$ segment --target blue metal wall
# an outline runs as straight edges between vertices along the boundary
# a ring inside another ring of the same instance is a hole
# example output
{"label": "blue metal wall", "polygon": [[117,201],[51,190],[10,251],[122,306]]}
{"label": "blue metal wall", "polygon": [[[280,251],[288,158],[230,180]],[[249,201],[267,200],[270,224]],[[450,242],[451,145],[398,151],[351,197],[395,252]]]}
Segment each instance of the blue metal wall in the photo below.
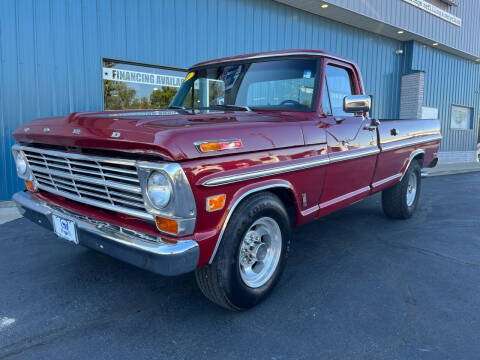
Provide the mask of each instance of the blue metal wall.
{"label": "blue metal wall", "polygon": [[[402,0],[324,0],[327,2],[354,12],[382,22],[435,41],[461,51],[467,53],[480,57],[480,42],[478,38],[480,31],[480,24],[479,17],[480,13],[478,0],[463,0],[459,1],[459,6],[446,7],[446,11],[462,19],[462,26],[459,27],[448,22],[407,3]],[[295,0],[302,2],[306,0]]]}
{"label": "blue metal wall", "polygon": [[81,110],[98,110],[103,108],[101,57],[179,67],[186,67],[200,60],[251,52],[298,48],[322,49],[348,56],[358,61],[363,71],[367,92],[375,96],[374,116],[387,118],[398,117],[400,81],[403,67],[402,58],[394,53],[404,45],[400,42],[342,24],[269,0],[166,0],[162,1],[134,0],[1,0],[0,8],[0,200],[9,199],[13,192],[23,187],[17,179],[10,151],[13,140],[11,134],[16,127],[34,118],[55,115],[62,115]]}
{"label": "blue metal wall", "polygon": [[[406,44],[407,49],[406,54],[410,54],[407,66],[407,71],[425,71],[425,79],[424,106],[438,108],[442,129],[443,138],[440,151],[474,151],[478,140],[478,134],[480,107],[480,64],[413,42]],[[452,105],[457,105],[474,108],[472,128],[467,130],[451,129],[450,125]]]}

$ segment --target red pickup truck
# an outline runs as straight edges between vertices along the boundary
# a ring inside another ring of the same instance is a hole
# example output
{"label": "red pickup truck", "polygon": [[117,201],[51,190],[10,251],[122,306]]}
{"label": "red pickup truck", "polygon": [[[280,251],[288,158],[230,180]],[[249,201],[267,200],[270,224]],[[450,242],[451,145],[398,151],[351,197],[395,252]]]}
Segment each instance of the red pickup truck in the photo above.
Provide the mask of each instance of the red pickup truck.
{"label": "red pickup truck", "polygon": [[355,63],[345,58],[320,51],[302,50],[265,53],[226,58],[200,63],[192,67],[167,110],[109,111],[71,114],[65,117],[38,119],[17,129],[14,134],[17,144],[12,148],[18,174],[25,182],[27,190],[15,194],[13,198],[25,217],[51,230],[64,239],[96,250],[158,274],[173,275],[194,271],[201,291],[212,301],[228,309],[239,310],[252,307],[267,296],[278,281],[285,265],[291,237],[291,228],[319,218],[381,191],[384,213],[391,218],[404,219],[411,217],[418,204],[421,187],[421,168],[435,166],[441,137],[437,120],[373,120],[367,116],[371,106],[371,98],[365,95],[360,71]]}

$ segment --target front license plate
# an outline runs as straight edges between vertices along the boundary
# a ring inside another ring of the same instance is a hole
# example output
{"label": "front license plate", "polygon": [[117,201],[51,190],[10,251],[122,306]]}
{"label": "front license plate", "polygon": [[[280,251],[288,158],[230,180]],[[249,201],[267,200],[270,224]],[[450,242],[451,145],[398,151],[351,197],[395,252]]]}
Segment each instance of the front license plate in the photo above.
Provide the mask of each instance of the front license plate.
{"label": "front license plate", "polygon": [[55,215],[51,215],[53,216],[53,220],[54,232],[60,237],[76,244],[78,244],[78,240],[77,235],[76,226],[75,222]]}

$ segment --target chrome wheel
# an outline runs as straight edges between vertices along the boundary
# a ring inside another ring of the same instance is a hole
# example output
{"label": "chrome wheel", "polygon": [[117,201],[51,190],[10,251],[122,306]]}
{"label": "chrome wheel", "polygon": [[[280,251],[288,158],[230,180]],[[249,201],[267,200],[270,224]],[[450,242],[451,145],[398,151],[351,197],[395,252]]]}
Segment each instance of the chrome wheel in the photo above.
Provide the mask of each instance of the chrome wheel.
{"label": "chrome wheel", "polygon": [[265,284],[273,275],[279,262],[282,248],[282,236],[280,228],[277,222],[273,219],[269,217],[262,217],[254,222],[245,235],[240,245],[239,258],[239,267],[241,278],[248,287],[257,288]]}
{"label": "chrome wheel", "polygon": [[417,189],[417,174],[413,171],[410,175],[408,182],[406,196],[407,205],[410,206],[408,207],[412,206],[415,200]]}

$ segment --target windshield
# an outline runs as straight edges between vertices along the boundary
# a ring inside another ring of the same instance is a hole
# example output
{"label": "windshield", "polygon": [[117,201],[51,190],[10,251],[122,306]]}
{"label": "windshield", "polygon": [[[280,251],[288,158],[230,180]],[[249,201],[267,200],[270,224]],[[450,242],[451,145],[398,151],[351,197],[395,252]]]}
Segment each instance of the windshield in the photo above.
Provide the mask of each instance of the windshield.
{"label": "windshield", "polygon": [[317,76],[317,59],[288,59],[281,60],[213,66],[208,68],[197,70],[188,74],[178,92],[172,101],[169,107],[196,110],[217,110],[221,109],[244,110],[252,109],[259,110],[313,111],[314,104],[315,80]]}

